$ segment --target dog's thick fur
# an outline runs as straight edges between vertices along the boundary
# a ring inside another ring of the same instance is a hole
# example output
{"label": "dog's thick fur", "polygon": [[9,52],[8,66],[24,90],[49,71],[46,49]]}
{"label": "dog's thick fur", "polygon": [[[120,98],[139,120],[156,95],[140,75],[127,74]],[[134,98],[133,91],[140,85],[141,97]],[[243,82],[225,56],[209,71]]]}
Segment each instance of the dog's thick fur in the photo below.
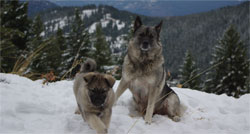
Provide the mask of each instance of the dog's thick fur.
{"label": "dog's thick fur", "polygon": [[115,80],[112,76],[95,72],[93,72],[96,68],[96,64],[94,60],[88,59],[82,66],[80,71],[81,72],[76,75],[73,88],[79,110],[83,118],[93,129],[102,134],[107,133],[109,127],[112,111],[112,107],[114,103],[115,99],[115,97],[114,92],[112,88],[115,82]]}
{"label": "dog's thick fur", "polygon": [[176,93],[172,89],[167,86],[166,82],[166,73],[164,69],[164,58],[162,54],[162,45],[159,40],[160,31],[161,31],[162,22],[158,25],[154,27],[144,26],[141,21],[140,17],[137,17],[134,24],[134,34],[132,39],[130,40],[128,48],[128,52],[125,57],[123,65],[122,78],[120,83],[116,92],[116,101],[124,91],[129,88],[133,95],[133,98],[136,103],[136,109],[141,113],[145,114],[144,119],[149,125],[152,121],[153,114],[157,114],[168,115],[171,119],[175,121],[179,121],[181,112],[180,105],[180,101]]}

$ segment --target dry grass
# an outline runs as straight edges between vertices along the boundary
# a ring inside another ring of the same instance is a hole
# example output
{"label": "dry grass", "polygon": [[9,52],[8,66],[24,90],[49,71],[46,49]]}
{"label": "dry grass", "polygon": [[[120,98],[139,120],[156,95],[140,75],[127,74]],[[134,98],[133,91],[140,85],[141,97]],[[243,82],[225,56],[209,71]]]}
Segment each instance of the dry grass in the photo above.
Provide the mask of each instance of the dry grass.
{"label": "dry grass", "polygon": [[[34,51],[27,56],[27,58],[22,57],[18,58],[15,64],[11,73],[16,74],[22,76],[26,76],[24,75],[26,74],[24,74],[28,67],[32,62],[33,61],[40,55],[43,51],[53,40],[54,39],[46,41],[39,45],[39,47]],[[27,77],[30,77],[35,74],[30,73],[32,74],[26,75]]]}
{"label": "dry grass", "polygon": [[81,60],[75,60],[72,65],[70,69],[62,76],[60,80],[64,80],[67,75],[70,74],[71,74],[72,71],[76,66],[81,64],[82,63],[84,62]]}
{"label": "dry grass", "polygon": [[83,47],[84,43],[82,43],[78,49],[78,50],[74,58],[74,60],[70,69],[62,76],[60,80],[66,79],[65,78],[69,73],[71,76],[72,71],[76,66],[81,64],[82,62],[83,64],[83,60],[79,59],[81,60],[77,60],[79,56],[81,48]]}

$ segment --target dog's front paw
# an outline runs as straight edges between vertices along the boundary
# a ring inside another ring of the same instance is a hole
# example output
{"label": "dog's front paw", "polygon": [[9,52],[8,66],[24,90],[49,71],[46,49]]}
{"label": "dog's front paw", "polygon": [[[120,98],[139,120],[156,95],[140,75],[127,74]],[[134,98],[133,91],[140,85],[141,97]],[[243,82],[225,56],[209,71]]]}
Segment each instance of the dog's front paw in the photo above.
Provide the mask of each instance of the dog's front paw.
{"label": "dog's front paw", "polygon": [[172,120],[176,122],[179,122],[180,121],[180,117],[179,116],[176,116],[172,117]]}
{"label": "dog's front paw", "polygon": [[144,120],[145,118],[145,123],[150,125],[152,122],[152,117],[150,116],[145,115]]}
{"label": "dog's front paw", "polygon": [[78,109],[80,108],[76,108],[75,113],[76,114],[81,114],[80,110]]}

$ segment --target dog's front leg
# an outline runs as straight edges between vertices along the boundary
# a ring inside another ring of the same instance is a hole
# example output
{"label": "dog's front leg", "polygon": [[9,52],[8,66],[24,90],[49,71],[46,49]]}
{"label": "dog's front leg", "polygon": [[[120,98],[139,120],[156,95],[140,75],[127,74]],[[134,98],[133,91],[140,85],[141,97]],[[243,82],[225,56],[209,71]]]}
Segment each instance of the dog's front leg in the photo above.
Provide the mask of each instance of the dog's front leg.
{"label": "dog's front leg", "polygon": [[86,116],[86,120],[91,127],[92,129],[96,130],[98,134],[106,134],[107,132],[107,128],[100,118],[95,114],[91,113],[84,113],[86,114],[85,118]]}
{"label": "dog's front leg", "polygon": [[118,99],[124,92],[128,87],[129,85],[129,81],[128,81],[123,78],[122,78],[120,82],[116,92],[115,95],[116,99],[115,97],[115,103]]}
{"label": "dog's front leg", "polygon": [[155,90],[151,90],[153,89],[151,88],[148,95],[148,102],[146,112],[146,114],[144,118],[147,124],[151,124],[152,120],[152,118],[154,110],[156,98],[156,94]]}
{"label": "dog's front leg", "polygon": [[106,128],[109,128],[110,121],[112,112],[112,109],[109,109],[109,108],[105,110],[101,118],[101,119],[106,126]]}

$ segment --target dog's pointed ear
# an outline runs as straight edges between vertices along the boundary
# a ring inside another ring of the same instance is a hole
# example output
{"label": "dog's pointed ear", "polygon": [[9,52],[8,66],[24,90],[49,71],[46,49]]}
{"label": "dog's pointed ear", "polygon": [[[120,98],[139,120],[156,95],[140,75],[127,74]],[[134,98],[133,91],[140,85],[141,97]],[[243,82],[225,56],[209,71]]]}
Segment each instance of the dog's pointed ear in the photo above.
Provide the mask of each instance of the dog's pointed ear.
{"label": "dog's pointed ear", "polygon": [[138,16],[137,16],[135,21],[134,24],[134,34],[138,29],[139,28],[140,28],[142,24],[141,18]]}
{"label": "dog's pointed ear", "polygon": [[105,80],[107,84],[110,88],[112,88],[116,80],[115,79],[115,78],[110,75],[106,75],[105,78]]}
{"label": "dog's pointed ear", "polygon": [[95,73],[91,72],[86,74],[83,76],[84,81],[86,81],[86,83],[90,83],[96,76],[95,77]]}
{"label": "dog's pointed ear", "polygon": [[155,25],[155,29],[157,33],[158,37],[159,37],[161,30],[163,22],[163,20],[161,20],[161,21],[156,27]]}

